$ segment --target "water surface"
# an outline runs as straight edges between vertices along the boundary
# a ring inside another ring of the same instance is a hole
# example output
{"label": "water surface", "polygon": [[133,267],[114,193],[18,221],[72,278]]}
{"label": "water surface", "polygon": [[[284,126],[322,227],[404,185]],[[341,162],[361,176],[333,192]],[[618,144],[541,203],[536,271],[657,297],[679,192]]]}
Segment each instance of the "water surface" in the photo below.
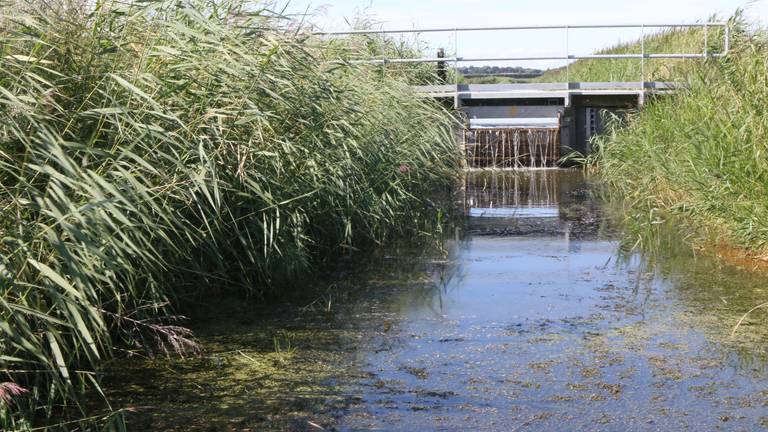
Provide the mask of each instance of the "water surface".
{"label": "water surface", "polygon": [[111,374],[111,395],[137,412],[128,417],[133,428],[165,430],[507,430],[758,430],[768,426],[768,375],[765,352],[766,321],[758,311],[731,337],[733,327],[746,310],[768,299],[763,276],[702,257],[695,257],[684,247],[655,251],[653,266],[639,253],[621,253],[622,230],[607,218],[601,202],[591,196],[592,183],[578,171],[539,171],[471,174],[460,207],[466,218],[445,243],[392,247],[343,271],[327,274],[312,294],[278,307],[257,307],[237,301],[212,302],[196,329],[207,352],[203,358],[178,361],[136,361]]}

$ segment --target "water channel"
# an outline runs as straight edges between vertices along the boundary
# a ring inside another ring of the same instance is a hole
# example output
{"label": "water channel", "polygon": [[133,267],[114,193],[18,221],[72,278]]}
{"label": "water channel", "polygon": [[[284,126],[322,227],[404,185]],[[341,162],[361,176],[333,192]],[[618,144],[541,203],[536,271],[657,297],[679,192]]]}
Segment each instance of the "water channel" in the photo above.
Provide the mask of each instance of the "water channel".
{"label": "water channel", "polygon": [[206,352],[200,358],[121,361],[109,374],[105,385],[114,404],[132,409],[127,416],[131,430],[342,430],[548,431],[555,430],[758,430],[768,427],[768,378],[765,316],[758,310],[731,336],[734,326],[746,311],[768,299],[764,275],[694,254],[682,244],[653,252],[653,260],[641,252],[627,252],[621,227],[611,219],[604,203],[594,197],[592,180],[579,171],[543,170],[469,174],[459,209],[466,217],[441,240],[395,244],[359,262],[317,276],[323,283],[275,306],[255,306],[241,300],[211,299],[200,306],[193,323]]}

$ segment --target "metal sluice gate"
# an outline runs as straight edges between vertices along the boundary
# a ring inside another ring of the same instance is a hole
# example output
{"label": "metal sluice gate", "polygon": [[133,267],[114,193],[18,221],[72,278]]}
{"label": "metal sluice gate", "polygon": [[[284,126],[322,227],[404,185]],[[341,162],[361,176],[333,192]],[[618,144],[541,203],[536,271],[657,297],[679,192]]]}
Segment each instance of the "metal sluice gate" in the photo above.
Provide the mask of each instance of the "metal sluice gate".
{"label": "metal sluice gate", "polygon": [[528,119],[472,119],[463,133],[463,145],[465,153],[467,168],[474,169],[556,168],[560,155],[560,115],[556,118]]}

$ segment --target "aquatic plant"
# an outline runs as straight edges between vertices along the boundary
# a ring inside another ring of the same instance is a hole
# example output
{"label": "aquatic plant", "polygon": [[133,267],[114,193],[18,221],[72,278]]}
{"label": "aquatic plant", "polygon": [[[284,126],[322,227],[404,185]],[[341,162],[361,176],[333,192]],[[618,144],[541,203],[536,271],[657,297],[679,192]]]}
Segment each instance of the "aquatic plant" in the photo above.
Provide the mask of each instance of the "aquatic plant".
{"label": "aquatic plant", "polygon": [[[461,158],[453,136],[451,116],[437,103],[409,95],[408,70],[383,75],[374,69],[322,61],[357,52],[344,42],[322,40],[259,4],[235,0],[195,0],[138,2],[57,0],[52,2],[29,0],[0,5],[0,188],[0,380],[4,397],[0,402],[0,428],[13,430],[88,416],[82,395],[99,395],[99,367],[116,354],[184,353],[197,348],[191,334],[173,318],[171,303],[180,298],[228,289],[259,296],[271,290],[287,289],[319,260],[347,249],[362,247],[414,228],[425,208],[432,206],[431,192],[452,182]],[[119,425],[122,413],[93,416],[105,424]]]}
{"label": "aquatic plant", "polygon": [[597,162],[602,175],[624,198],[624,210],[630,225],[637,234],[637,245],[653,241],[653,236],[643,236],[665,220],[682,219],[685,223],[681,224],[689,241],[697,246],[721,246],[736,247],[753,256],[764,256],[768,250],[768,207],[766,201],[768,186],[768,162],[765,157],[768,138],[768,111],[764,103],[768,98],[768,70],[765,59],[768,52],[768,41],[765,30],[747,23],[739,13],[730,22],[733,41],[730,54],[725,58],[713,58],[692,68],[685,76],[684,86],[671,95],[656,98],[643,109],[597,142],[598,153]]}

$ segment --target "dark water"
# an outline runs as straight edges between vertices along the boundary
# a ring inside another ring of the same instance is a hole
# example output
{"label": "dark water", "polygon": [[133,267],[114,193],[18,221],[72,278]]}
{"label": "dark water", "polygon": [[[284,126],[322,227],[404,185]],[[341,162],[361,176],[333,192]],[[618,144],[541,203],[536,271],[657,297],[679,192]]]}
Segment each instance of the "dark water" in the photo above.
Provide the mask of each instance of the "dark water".
{"label": "dark water", "polygon": [[358,265],[332,277],[309,295],[275,309],[213,298],[195,328],[206,350],[205,357],[185,360],[120,363],[106,382],[116,406],[132,407],[128,425],[134,430],[605,430],[759,430],[768,427],[768,380],[765,313],[757,311],[731,336],[735,324],[747,310],[768,300],[764,276],[693,255],[682,244],[653,252],[653,265],[641,253],[621,253],[623,234],[606,216],[602,203],[590,197],[590,182],[578,171],[535,171],[526,173],[475,174],[468,178],[463,208],[468,218],[445,243],[395,247],[380,252],[365,266]]}

